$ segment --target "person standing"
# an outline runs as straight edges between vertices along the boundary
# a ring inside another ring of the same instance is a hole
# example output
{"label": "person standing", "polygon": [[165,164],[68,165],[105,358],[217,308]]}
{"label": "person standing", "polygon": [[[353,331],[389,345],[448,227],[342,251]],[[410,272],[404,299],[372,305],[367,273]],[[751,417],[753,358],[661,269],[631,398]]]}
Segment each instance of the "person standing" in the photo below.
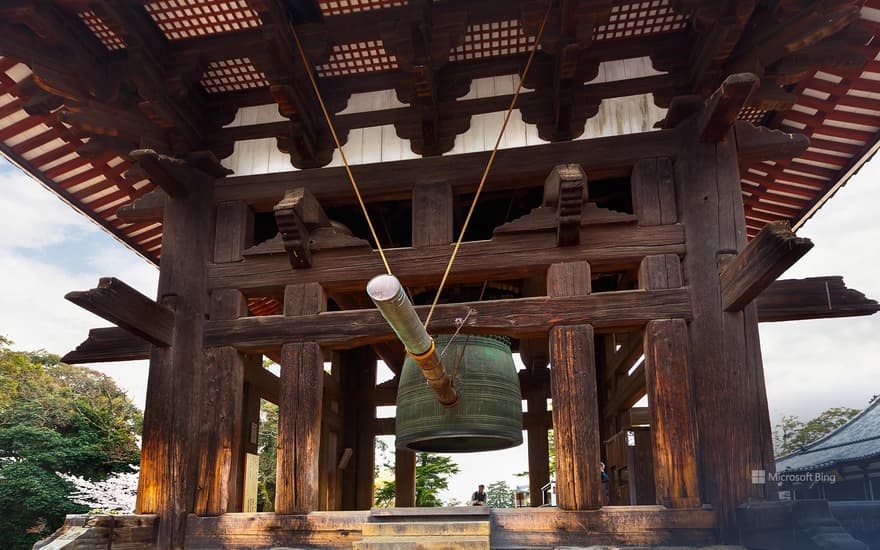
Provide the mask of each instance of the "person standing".
{"label": "person standing", "polygon": [[487,496],[485,492],[485,487],[482,483],[478,487],[477,491],[474,492],[471,497],[471,505],[478,506],[485,506],[486,502]]}

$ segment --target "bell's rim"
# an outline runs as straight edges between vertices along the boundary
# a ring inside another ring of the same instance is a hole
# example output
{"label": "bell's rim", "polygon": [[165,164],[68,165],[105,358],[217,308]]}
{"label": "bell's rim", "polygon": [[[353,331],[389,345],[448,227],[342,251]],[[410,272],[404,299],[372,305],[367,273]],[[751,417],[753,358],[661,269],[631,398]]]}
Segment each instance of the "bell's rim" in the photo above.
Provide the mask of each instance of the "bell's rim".
{"label": "bell's rim", "polygon": [[[433,430],[409,434],[403,438],[398,437],[395,444],[396,448],[420,452],[468,453],[501,450],[516,447],[523,443],[522,432],[504,434],[497,431],[468,429],[467,431],[455,430]],[[437,445],[431,445],[432,441]]]}

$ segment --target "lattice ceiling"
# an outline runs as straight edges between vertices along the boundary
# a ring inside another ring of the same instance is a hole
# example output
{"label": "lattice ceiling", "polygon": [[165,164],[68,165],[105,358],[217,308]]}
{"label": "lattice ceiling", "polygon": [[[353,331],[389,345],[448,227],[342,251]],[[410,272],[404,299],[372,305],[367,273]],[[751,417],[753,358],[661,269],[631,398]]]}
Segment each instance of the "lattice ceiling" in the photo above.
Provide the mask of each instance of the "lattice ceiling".
{"label": "lattice ceiling", "polygon": [[162,0],[147,3],[143,6],[169,40],[177,40],[233,32],[260,26],[261,22],[257,13],[250,8],[246,0]]}

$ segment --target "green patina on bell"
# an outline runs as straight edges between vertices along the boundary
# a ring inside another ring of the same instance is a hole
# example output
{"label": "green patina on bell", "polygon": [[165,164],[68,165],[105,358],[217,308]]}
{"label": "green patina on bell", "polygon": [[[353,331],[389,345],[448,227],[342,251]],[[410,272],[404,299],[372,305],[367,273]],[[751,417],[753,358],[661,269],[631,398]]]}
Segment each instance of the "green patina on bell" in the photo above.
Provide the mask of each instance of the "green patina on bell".
{"label": "green patina on bell", "polygon": [[[446,372],[452,377],[455,370],[454,384],[460,395],[459,404],[453,408],[444,408],[426,381],[416,361],[409,357],[405,361],[398,390],[396,416],[396,447],[417,451],[440,452],[475,452],[496,450],[517,446],[522,443],[522,419],[521,390],[508,339],[503,337],[458,335],[445,351],[442,361]],[[436,348],[442,352],[450,340],[450,336],[437,336]]]}

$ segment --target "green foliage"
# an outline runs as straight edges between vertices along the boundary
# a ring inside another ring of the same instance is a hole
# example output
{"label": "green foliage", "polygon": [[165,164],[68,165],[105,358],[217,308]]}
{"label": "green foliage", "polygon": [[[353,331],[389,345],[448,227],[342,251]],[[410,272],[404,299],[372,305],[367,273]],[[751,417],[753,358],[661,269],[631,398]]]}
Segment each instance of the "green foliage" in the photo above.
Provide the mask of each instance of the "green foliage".
{"label": "green foliage", "polygon": [[278,416],[278,406],[264,400],[261,403],[261,417],[258,442],[259,464],[258,471],[257,512],[274,512],[274,503],[276,488]]}
{"label": "green foliage", "polygon": [[[444,505],[439,497],[439,493],[448,488],[449,476],[459,473],[460,467],[449,457],[428,453],[416,453],[416,506],[437,507]],[[377,506],[385,507],[390,506],[394,500],[395,490],[395,484],[392,480],[384,483],[376,488],[374,499]]]}
{"label": "green foliage", "polygon": [[486,490],[487,496],[487,505],[494,508],[511,508],[515,507],[515,492],[513,488],[509,486],[504,480],[494,482],[489,484]]}
{"label": "green foliage", "polygon": [[105,479],[109,474],[128,470],[129,466],[139,462],[139,452],[135,438],[142,425],[142,415],[109,377],[88,369],[61,364],[57,356],[42,351],[26,352],[12,351],[8,340],[0,337],[0,473],[0,529],[7,537],[11,548],[30,548],[36,540],[49,534],[61,525],[65,514],[87,511],[85,507],[73,503],[69,497],[74,488],[55,473],[61,472],[95,480]]}
{"label": "green foliage", "polygon": [[775,455],[779,457],[790,454],[817,440],[831,432],[845,423],[860,411],[846,407],[834,407],[826,410],[816,417],[805,423],[795,416],[783,416],[774,430],[774,439]]}

